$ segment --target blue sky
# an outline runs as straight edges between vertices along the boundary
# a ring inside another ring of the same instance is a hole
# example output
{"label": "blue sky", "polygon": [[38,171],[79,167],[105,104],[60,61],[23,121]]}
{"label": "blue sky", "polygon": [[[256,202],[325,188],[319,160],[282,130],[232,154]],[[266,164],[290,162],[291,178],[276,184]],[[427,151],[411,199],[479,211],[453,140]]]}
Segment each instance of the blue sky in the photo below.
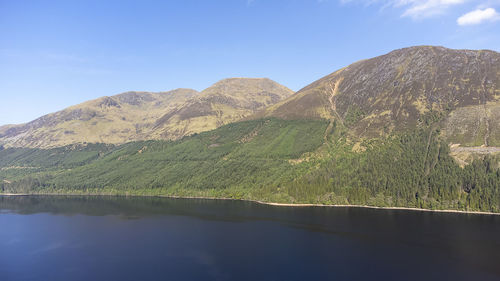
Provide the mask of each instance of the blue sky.
{"label": "blue sky", "polygon": [[500,51],[500,0],[263,0],[246,0],[112,1],[108,0],[24,1],[0,0],[0,124],[27,122],[40,116],[87,100],[130,90],[163,91],[181,87],[201,90],[221,79],[229,77],[268,77],[296,91],[315,80],[355,61],[383,54],[395,49],[415,45],[440,45],[452,48],[489,49]]}

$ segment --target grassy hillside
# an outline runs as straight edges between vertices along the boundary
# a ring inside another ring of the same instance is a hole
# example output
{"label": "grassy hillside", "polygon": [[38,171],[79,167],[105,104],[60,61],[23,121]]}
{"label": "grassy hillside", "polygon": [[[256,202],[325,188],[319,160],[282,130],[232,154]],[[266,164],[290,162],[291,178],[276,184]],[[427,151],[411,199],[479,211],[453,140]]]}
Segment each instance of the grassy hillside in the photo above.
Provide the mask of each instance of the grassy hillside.
{"label": "grassy hillside", "polygon": [[[500,181],[499,158],[489,156],[475,160],[472,164],[462,168],[450,157],[448,146],[431,126],[423,126],[418,129],[376,140],[365,141],[361,145],[349,142],[342,128],[328,129],[328,122],[319,120],[283,120],[270,118],[230,124],[215,130],[184,138],[178,141],[156,141],[136,142],[114,147],[95,145],[76,149],[62,148],[58,151],[34,149],[5,149],[0,152],[1,165],[0,178],[2,192],[166,195],[222,197],[293,203],[353,204],[380,206],[394,206],[465,210],[500,211]],[[51,161],[46,161],[48,154],[56,157]]]}
{"label": "grassy hillside", "polygon": [[129,92],[109,97],[103,97],[76,105],[55,113],[48,114],[26,124],[0,127],[0,144],[16,147],[40,147],[44,148],[55,147],[78,143],[110,143],[117,144],[142,139],[148,136],[156,120],[165,113],[176,109],[198,93],[194,90],[188,89],[178,89],[173,91],[156,93],[144,92]]}
{"label": "grassy hillside", "polygon": [[335,120],[349,128],[349,136],[354,139],[378,138],[386,136],[393,132],[400,132],[418,127],[429,113],[444,115],[441,124],[437,124],[442,130],[443,136],[447,141],[467,146],[500,146],[500,81],[500,54],[494,51],[482,50],[458,50],[429,46],[420,46],[396,50],[384,55],[354,63],[320,79],[303,88],[293,96],[259,113],[256,117],[271,116],[286,119],[296,119],[309,118]]}
{"label": "grassy hillside", "polygon": [[269,79],[245,78],[233,78],[220,81],[200,93],[190,89],[178,89],[173,91],[156,93],[146,92],[129,92],[109,97],[104,97],[73,106],[58,112],[46,115],[26,124],[18,125],[9,125],[0,127],[0,144],[13,147],[29,147],[50,148],[63,146],[71,144],[100,143],[120,144],[133,141],[156,139],[173,140],[195,133],[211,130],[231,122],[237,121],[281,100],[293,94],[291,90]]}
{"label": "grassy hillside", "polygon": [[167,113],[157,120],[154,130],[151,135],[156,139],[174,139],[195,133],[211,130],[226,124],[233,122],[238,121],[282,100],[292,95],[293,91],[267,78],[231,78],[219,81],[210,87],[204,90],[197,96],[187,102],[176,110]]}

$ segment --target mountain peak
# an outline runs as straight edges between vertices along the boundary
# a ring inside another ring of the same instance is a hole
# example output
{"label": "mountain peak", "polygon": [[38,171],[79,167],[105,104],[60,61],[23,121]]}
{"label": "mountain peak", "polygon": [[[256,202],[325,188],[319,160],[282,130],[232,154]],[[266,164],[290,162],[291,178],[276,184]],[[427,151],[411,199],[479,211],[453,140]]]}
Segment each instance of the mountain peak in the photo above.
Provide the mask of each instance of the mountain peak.
{"label": "mountain peak", "polygon": [[268,78],[226,78],[215,83],[208,88],[202,91],[202,94],[220,94],[229,95],[234,97],[238,97],[242,94],[248,95],[249,94],[259,94],[265,92],[272,92],[279,96],[280,99],[288,96],[294,93],[293,91],[282,85]]}
{"label": "mountain peak", "polygon": [[[433,112],[467,119],[472,124],[484,124],[487,115],[500,114],[500,107],[493,107],[500,102],[500,54],[493,51],[457,50],[431,46],[417,46],[396,50],[384,55],[354,63],[316,81],[305,87],[291,97],[260,113],[255,117],[272,116],[286,119],[315,118],[332,119],[345,124],[354,137],[375,137],[387,134],[395,130],[404,130],[418,125],[425,117]],[[454,110],[475,106],[488,107],[485,114],[473,114],[471,118]],[[491,122],[486,126],[490,129],[489,137],[494,140],[500,142],[500,130],[498,122]],[[462,143],[471,143],[474,138],[482,139],[481,135],[466,136]],[[457,132],[448,139],[457,141],[462,133]],[[499,130],[495,137],[490,133]],[[473,128],[463,128],[459,130],[466,131]],[[451,126],[447,131],[455,131]]]}
{"label": "mountain peak", "polygon": [[213,129],[225,124],[243,119],[251,115],[292,95],[293,91],[282,85],[267,78],[228,78],[219,81],[203,91],[197,96],[191,99],[184,105],[176,111],[167,113],[156,122],[156,131],[162,134],[158,137],[167,138],[177,138],[197,132]]}
{"label": "mountain peak", "polygon": [[232,78],[219,81],[201,93],[191,89],[181,88],[165,92],[130,91],[111,96],[102,97],[69,107],[63,110],[43,116],[26,124],[0,126],[0,144],[5,144],[9,146],[22,146],[47,148],[77,143],[107,143],[118,144],[131,141],[151,139],[176,139],[186,135],[214,129],[226,123],[237,121],[267,106],[278,102],[292,94],[291,90],[267,78]]}

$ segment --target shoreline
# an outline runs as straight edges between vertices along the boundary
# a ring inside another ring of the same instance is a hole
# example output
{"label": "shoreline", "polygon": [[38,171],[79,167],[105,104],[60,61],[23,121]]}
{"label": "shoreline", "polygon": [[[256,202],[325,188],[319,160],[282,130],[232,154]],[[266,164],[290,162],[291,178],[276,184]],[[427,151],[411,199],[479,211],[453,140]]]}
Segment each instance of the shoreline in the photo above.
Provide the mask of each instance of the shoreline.
{"label": "shoreline", "polygon": [[186,196],[162,195],[135,195],[113,194],[75,194],[53,193],[55,194],[47,193],[0,193],[0,197],[3,196],[95,196],[110,197],[114,196],[119,197],[156,197],[160,198],[183,199],[219,200],[241,201],[254,203],[263,205],[283,207],[319,207],[342,208],[359,208],[385,210],[396,210],[417,211],[426,212],[449,213],[483,215],[493,215],[500,216],[500,213],[479,211],[467,211],[447,209],[440,210],[438,209],[435,210],[411,207],[384,207],[364,205],[359,205],[345,204],[341,205],[337,204],[322,204],[300,203],[282,203],[261,201],[259,200],[244,199],[208,197]]}

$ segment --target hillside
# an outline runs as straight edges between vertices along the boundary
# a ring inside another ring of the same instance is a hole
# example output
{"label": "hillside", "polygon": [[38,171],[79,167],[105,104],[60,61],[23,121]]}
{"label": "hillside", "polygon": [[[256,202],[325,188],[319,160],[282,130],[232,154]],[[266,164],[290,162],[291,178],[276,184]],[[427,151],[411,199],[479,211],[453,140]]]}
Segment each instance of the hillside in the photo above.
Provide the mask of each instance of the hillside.
{"label": "hillside", "polygon": [[153,125],[164,113],[175,109],[183,104],[189,99],[198,94],[196,90],[186,89],[178,89],[173,91],[156,93],[146,92],[129,92],[109,97],[103,97],[76,105],[55,113],[48,114],[26,124],[4,127],[0,127],[0,143],[16,147],[56,147],[76,143],[122,143],[140,139],[151,130]]}
{"label": "hillside", "polygon": [[388,135],[395,131],[411,130],[431,118],[439,118],[443,117],[439,126],[447,141],[467,146],[489,145],[500,146],[500,82],[500,54],[493,51],[454,50],[441,47],[420,46],[396,50],[384,55],[352,64],[314,82],[300,90],[296,95],[273,106],[258,114],[255,118],[270,116],[286,119],[319,118],[334,120],[340,125],[347,127],[351,138],[374,138]]}
{"label": "hillside", "polygon": [[[236,79],[224,80],[186,100],[182,105],[158,118],[150,128],[160,140],[137,141],[118,145],[96,144],[79,144],[49,149],[31,148],[0,148],[0,192],[197,196],[246,199],[287,203],[346,204],[500,212],[500,151],[498,147],[499,105],[499,54],[492,51],[451,50],[440,47],[414,47],[394,51],[386,55],[353,64],[313,83],[287,98],[289,90],[266,79]],[[209,124],[205,128],[219,128],[197,134],[200,124]]]}
{"label": "hillside", "polygon": [[169,139],[174,139],[194,133],[211,130],[226,124],[240,120],[260,110],[276,103],[292,95],[293,91],[269,79],[263,78],[231,78],[219,81],[205,90],[182,106],[165,114],[156,121],[153,134],[154,138]]}
{"label": "hillside", "polygon": [[391,138],[363,143],[367,150],[352,152],[353,146],[340,139],[325,143],[323,135],[329,123],[321,120],[285,120],[272,118],[228,124],[215,130],[187,137],[177,141],[156,141],[134,142],[118,146],[102,145],[75,145],[51,149],[23,148],[0,149],[0,193],[46,193],[195,196],[244,199],[289,203],[343,204],[410,207],[433,209],[449,209],[500,212],[500,169],[498,163],[500,157],[486,157],[462,168],[450,157],[448,148],[430,128],[426,127],[407,134],[395,135]]}
{"label": "hillside", "polygon": [[15,147],[33,147],[48,148],[80,143],[101,143],[118,144],[133,141],[151,139],[176,139],[183,136],[213,129],[230,122],[236,121],[280,100],[291,95],[292,91],[268,79],[257,79],[240,78],[223,80],[200,93],[190,89],[179,89],[167,92],[152,93],[148,92],[129,92],[109,97],[104,97],[73,106],[58,112],[46,115],[28,123],[20,125],[9,125],[0,127],[0,144]]}

